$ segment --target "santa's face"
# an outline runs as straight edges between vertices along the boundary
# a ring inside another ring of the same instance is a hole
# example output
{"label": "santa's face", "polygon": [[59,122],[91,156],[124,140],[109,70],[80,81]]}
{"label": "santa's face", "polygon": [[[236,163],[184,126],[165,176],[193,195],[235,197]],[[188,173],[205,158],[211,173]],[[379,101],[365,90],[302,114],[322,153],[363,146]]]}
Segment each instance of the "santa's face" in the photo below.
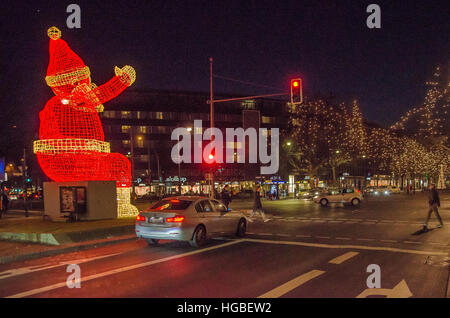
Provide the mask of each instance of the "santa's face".
{"label": "santa's face", "polygon": [[77,87],[83,84],[87,84],[89,86],[91,85],[91,81],[90,77],[80,80],[75,78],[72,82],[72,84],[68,84],[59,86],[56,86],[52,87],[52,90],[56,96],[66,96],[71,95],[73,90]]}

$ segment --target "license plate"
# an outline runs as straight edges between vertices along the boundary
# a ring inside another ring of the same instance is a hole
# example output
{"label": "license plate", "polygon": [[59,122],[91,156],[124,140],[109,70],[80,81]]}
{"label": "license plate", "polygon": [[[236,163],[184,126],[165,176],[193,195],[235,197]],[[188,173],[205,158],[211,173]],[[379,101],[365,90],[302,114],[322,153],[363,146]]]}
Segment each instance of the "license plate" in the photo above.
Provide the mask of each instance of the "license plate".
{"label": "license plate", "polygon": [[149,223],[158,224],[162,224],[163,222],[163,218],[161,217],[157,218],[153,217],[149,219]]}

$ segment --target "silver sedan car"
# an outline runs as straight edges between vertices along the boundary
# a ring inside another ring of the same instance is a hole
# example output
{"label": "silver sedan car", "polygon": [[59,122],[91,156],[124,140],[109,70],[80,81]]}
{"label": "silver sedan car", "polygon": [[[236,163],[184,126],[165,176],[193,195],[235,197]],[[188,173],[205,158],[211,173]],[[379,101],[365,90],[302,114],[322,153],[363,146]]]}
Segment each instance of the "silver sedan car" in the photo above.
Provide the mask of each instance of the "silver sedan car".
{"label": "silver sedan car", "polygon": [[241,237],[245,235],[247,224],[245,216],[241,212],[229,211],[223,203],[217,200],[198,196],[177,196],[162,199],[145,211],[141,211],[136,218],[136,222],[135,229],[137,237],[146,239],[149,244],[158,244],[160,239],[187,241],[194,247],[202,246],[208,238],[225,234],[233,234]]}

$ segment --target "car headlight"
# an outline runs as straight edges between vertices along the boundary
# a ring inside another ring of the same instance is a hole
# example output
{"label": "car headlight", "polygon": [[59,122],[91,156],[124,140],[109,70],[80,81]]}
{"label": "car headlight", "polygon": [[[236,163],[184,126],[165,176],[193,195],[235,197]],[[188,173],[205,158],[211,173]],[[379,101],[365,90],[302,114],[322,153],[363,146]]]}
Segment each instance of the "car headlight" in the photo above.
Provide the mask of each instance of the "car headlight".
{"label": "car headlight", "polygon": [[383,192],[387,195],[390,193],[387,191]]}
{"label": "car headlight", "polygon": [[377,195],[379,194],[378,191],[375,191],[374,194]]}

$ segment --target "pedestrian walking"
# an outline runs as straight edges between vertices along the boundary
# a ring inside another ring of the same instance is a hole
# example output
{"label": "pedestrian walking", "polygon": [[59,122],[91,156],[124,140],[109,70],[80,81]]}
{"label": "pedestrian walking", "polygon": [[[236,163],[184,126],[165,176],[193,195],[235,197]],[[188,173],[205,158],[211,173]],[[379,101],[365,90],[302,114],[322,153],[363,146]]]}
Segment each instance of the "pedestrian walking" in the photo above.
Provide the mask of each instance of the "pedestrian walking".
{"label": "pedestrian walking", "polygon": [[2,191],[0,199],[1,200],[0,207],[0,218],[2,217],[3,213],[6,213],[8,209],[9,200],[7,195],[6,195],[5,191]]}
{"label": "pedestrian walking", "polygon": [[221,199],[224,204],[228,210],[230,204],[232,200],[231,194],[229,190],[229,186],[227,184],[223,189],[221,195]]}
{"label": "pedestrian walking", "polygon": [[429,187],[430,187],[430,191],[428,195],[428,199],[429,207],[427,218],[424,224],[423,225],[423,230],[426,231],[428,230],[428,223],[431,217],[432,212],[434,212],[440,224],[438,227],[439,228],[443,227],[443,222],[439,214],[438,209],[440,206],[440,200],[439,195],[435,187],[435,184],[431,183]]}
{"label": "pedestrian walking", "polygon": [[257,185],[254,194],[254,198],[253,209],[248,220],[248,221],[253,222],[253,219],[252,219],[256,212],[259,212],[264,222],[268,222],[270,219],[266,217],[262,207],[261,199],[261,195],[260,193],[261,189],[260,185]]}

